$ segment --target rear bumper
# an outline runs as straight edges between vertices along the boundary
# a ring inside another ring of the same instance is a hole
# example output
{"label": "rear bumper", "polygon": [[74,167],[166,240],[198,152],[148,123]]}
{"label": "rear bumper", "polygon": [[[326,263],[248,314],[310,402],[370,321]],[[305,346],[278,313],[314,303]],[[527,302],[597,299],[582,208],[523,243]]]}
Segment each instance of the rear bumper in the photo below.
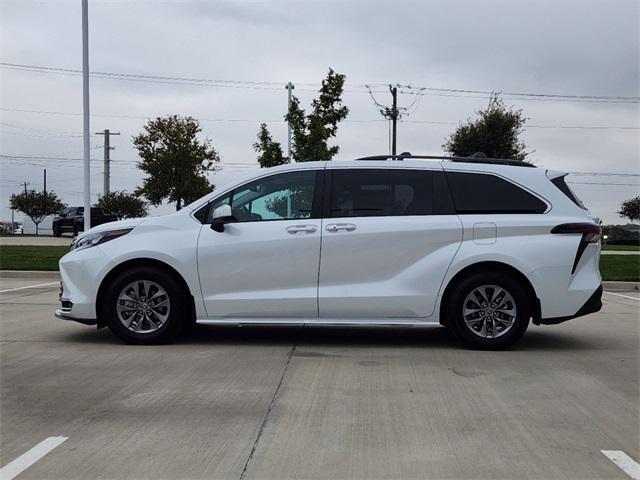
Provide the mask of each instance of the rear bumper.
{"label": "rear bumper", "polygon": [[602,307],[602,303],[601,299],[603,291],[602,285],[600,285],[579,310],[574,315],[562,317],[548,318],[542,318],[538,323],[547,325],[556,324],[575,318],[600,311]]}

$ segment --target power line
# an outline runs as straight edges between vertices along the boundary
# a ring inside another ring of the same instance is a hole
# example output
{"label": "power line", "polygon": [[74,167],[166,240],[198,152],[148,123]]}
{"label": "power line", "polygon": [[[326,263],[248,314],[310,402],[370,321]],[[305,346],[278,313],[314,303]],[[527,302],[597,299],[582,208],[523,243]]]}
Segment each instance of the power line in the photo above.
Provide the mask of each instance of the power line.
{"label": "power line", "polygon": [[[542,129],[563,129],[606,130],[640,130],[640,126],[620,126],[598,125],[551,125],[529,124],[525,124],[523,128],[526,130],[527,128]],[[449,125],[459,125],[460,122],[439,121],[409,120],[401,120],[402,123],[428,124]]]}
{"label": "power line", "polygon": [[0,121],[0,126],[8,127],[13,129],[20,130],[20,132],[9,131],[9,133],[25,135],[29,136],[42,137],[48,138],[49,137],[53,138],[58,137],[78,137],[82,135],[74,133],[68,132],[61,132],[50,130],[31,128],[25,127],[8,122]]}
{"label": "power line", "polygon": [[[597,130],[627,130],[631,131],[640,130],[639,126],[592,125],[546,125],[534,124],[532,125],[525,125],[525,128],[556,129]],[[24,109],[18,109],[6,107],[0,107],[0,111],[6,111],[20,113],[72,116],[80,116],[80,113],[72,112],[55,111]],[[215,119],[209,118],[198,118],[197,120],[202,122],[257,123],[280,123],[284,124],[285,120],[236,119],[220,118]],[[91,113],[92,117],[135,119],[147,120],[156,116],[154,115],[148,115],[102,114],[95,114]],[[447,125],[459,125],[461,122],[430,120],[408,120],[400,119],[400,122],[405,123]],[[381,119],[344,119],[342,123],[375,123],[384,122],[387,120]],[[75,137],[77,134],[69,134],[70,137]],[[376,103],[379,107],[382,104]]]}
{"label": "power line", "polygon": [[566,182],[571,184],[588,185],[599,185],[618,186],[632,186],[640,188],[640,184],[619,183],[597,182]]}
{"label": "power line", "polygon": [[[149,83],[194,86],[205,86],[221,88],[233,88],[259,90],[281,91],[276,85],[280,85],[280,82],[245,81],[241,80],[218,80],[180,77],[172,77],[157,75],[147,75],[106,72],[90,72],[90,75],[95,78],[130,81]],[[55,74],[69,76],[78,76],[82,74],[81,70],[28,65],[14,64],[0,62],[0,68],[22,71]],[[344,92],[353,93],[367,93],[363,91],[349,90],[344,90]],[[315,92],[317,89],[305,88],[301,88],[302,91]],[[308,84],[300,83],[300,85],[314,85]]]}
{"label": "power line", "polygon": [[[79,157],[59,156],[33,155],[12,155],[0,154],[0,159],[9,160],[49,160],[55,163],[59,162],[63,163],[68,162],[77,162],[83,159]],[[567,172],[571,175],[582,176],[612,176],[635,177],[640,177],[640,174],[636,173],[614,172],[610,173],[602,172]],[[215,164],[215,166],[224,168],[229,167],[259,167],[258,163],[254,162],[241,162],[223,161]],[[111,159],[111,163],[122,164],[137,164],[141,160]],[[586,184],[621,185],[629,185],[636,186],[636,184],[610,183],[603,182],[572,182],[570,183]],[[99,159],[90,159],[93,161],[102,161]]]}
{"label": "power line", "polygon": [[[94,71],[89,73],[94,77],[111,79],[160,83],[237,88],[247,88],[259,90],[280,90],[282,82],[235,80],[230,80],[154,75]],[[635,96],[603,95],[549,94],[550,93],[498,91],[500,95],[517,98],[523,100],[532,100],[537,99],[551,101],[623,103],[640,103],[640,97]],[[76,76],[82,74],[81,70],[65,68],[4,62],[0,62],[0,68],[42,73],[51,73]],[[429,93],[449,95],[454,94],[490,96],[494,92],[485,90],[405,86],[410,90],[421,91],[425,94]],[[352,88],[368,88],[374,86],[382,88],[383,84],[346,84]],[[367,90],[344,90],[349,93],[368,93]],[[299,85],[316,86],[320,84],[295,82]]]}
{"label": "power line", "polygon": [[640,174],[632,173],[614,173],[594,172],[567,172],[572,175],[589,176],[640,176]]}
{"label": "power line", "polygon": [[491,91],[460,89],[444,88],[428,87],[415,87],[407,86],[407,88],[443,92],[492,95],[496,93],[502,95],[516,97],[525,97],[548,98],[562,99],[579,100],[586,100],[621,101],[636,103],[640,102],[640,97],[634,96],[614,96],[592,95],[555,94],[537,93],[529,93],[502,91]]}

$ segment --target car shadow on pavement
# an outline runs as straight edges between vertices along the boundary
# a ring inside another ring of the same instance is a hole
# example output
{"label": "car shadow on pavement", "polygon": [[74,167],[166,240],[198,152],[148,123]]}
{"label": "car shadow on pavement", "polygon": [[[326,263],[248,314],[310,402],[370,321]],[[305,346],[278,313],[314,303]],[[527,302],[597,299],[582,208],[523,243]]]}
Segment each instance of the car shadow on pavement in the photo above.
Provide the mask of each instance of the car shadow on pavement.
{"label": "car shadow on pavement", "polygon": [[[446,328],[437,326],[425,328],[397,327],[380,327],[276,326],[201,326],[197,325],[186,330],[173,345],[254,345],[258,346],[273,345],[324,345],[369,347],[450,348],[459,349],[464,347]],[[534,326],[525,335],[510,351],[594,350],[603,348],[602,339],[597,343],[593,337],[586,338],[576,335],[574,331],[565,333],[547,329],[538,331]],[[77,331],[66,335],[59,340],[77,343],[125,345],[106,328],[97,331],[93,329]]]}

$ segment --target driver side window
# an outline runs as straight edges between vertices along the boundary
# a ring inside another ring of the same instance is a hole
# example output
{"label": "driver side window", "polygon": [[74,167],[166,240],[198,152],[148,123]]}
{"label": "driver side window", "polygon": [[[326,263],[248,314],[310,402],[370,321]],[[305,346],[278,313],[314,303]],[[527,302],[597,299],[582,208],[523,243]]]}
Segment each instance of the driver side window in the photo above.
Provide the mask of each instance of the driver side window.
{"label": "driver side window", "polygon": [[249,222],[300,219],[311,218],[313,201],[316,188],[316,171],[298,171],[272,175],[241,186],[211,203],[209,208],[208,223],[211,223],[213,212],[217,207],[227,204],[231,205],[232,213],[237,222]]}

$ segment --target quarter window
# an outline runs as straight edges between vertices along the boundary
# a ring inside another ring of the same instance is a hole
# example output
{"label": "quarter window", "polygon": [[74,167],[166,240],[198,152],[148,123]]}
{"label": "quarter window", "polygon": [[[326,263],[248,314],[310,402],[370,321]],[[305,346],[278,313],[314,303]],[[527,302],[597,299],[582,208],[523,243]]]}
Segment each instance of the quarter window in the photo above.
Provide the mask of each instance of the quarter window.
{"label": "quarter window", "polygon": [[398,216],[419,215],[429,215],[433,213],[432,199],[433,181],[432,172],[424,170],[368,169],[337,169],[332,171],[332,184],[330,200],[330,217]]}
{"label": "quarter window", "polygon": [[587,209],[584,205],[567,184],[566,184],[564,175],[553,179],[550,181],[560,190],[574,203],[582,209],[587,210]]}
{"label": "quarter window", "polygon": [[514,213],[544,213],[548,206],[535,196],[516,185],[494,175],[487,174],[459,172],[447,172],[446,177],[450,187],[457,214]]}

